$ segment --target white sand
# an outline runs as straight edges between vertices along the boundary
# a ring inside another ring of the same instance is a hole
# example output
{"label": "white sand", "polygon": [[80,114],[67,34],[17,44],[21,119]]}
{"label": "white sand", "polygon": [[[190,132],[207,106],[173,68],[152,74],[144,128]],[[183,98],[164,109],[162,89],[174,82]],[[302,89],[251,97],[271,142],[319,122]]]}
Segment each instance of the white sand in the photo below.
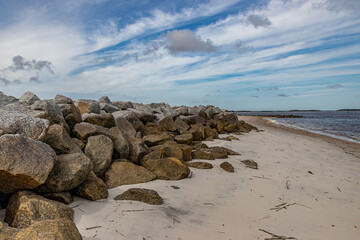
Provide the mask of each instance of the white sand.
{"label": "white sand", "polygon": [[[224,160],[207,161],[214,165],[214,169],[206,170],[192,169],[192,178],[178,181],[163,181],[159,180],[143,184],[122,186],[111,190],[108,200],[91,202],[77,198],[70,206],[75,206],[75,221],[81,233],[87,240],[94,239],[110,240],[115,239],[222,239],[263,239],[272,237],[258,229],[263,229],[272,233],[300,239],[337,239],[360,239],[360,159],[352,154],[345,153],[344,149],[320,139],[302,135],[264,125],[260,127],[265,132],[253,132],[239,137],[240,141],[223,141],[205,142],[210,146],[225,146],[239,152],[243,156],[231,156],[228,160],[236,169],[236,173],[227,173],[218,167]],[[142,187],[156,190],[164,199],[163,206],[155,206],[133,201],[113,201],[113,197],[132,187]],[[260,165],[258,170],[246,168],[240,161],[246,159],[253,159]],[[278,211],[270,209],[282,203],[297,203]],[[172,184],[181,188],[177,190],[171,188]],[[85,230],[96,226],[102,226],[97,228]],[[289,189],[285,186],[287,181]],[[140,210],[131,212],[127,210]]]}

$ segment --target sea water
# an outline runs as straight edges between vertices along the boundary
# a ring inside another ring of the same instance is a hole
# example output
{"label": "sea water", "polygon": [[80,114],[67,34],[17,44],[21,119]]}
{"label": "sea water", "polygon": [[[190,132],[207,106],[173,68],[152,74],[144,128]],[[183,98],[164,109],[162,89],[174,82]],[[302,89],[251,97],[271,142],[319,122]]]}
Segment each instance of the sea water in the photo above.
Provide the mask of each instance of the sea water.
{"label": "sea water", "polygon": [[292,115],[303,116],[300,118],[274,118],[275,123],[290,127],[296,128],[320,134],[327,135],[332,137],[349,141],[356,142],[360,143],[360,111],[303,111],[305,112],[297,111],[293,111],[289,112],[240,112],[236,114],[241,115],[249,115],[247,116],[256,115]]}

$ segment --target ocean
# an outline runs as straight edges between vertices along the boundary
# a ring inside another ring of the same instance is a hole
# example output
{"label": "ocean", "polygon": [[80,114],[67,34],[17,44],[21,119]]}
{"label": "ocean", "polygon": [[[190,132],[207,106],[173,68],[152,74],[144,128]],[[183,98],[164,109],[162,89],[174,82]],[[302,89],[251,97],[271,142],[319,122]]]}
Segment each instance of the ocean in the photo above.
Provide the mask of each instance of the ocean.
{"label": "ocean", "polygon": [[290,127],[296,128],[312,132],[329,136],[335,138],[342,139],[348,141],[360,143],[360,111],[303,111],[305,112],[297,111],[291,111],[289,112],[237,112],[238,115],[245,115],[249,116],[260,115],[290,115],[303,116],[300,118],[273,118],[275,123]]}

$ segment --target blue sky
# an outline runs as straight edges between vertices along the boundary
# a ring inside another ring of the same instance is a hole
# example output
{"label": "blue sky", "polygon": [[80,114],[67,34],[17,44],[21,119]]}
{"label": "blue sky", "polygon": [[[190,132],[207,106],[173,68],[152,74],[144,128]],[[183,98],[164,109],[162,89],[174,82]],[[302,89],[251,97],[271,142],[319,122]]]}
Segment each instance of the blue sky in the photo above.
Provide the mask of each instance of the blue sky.
{"label": "blue sky", "polygon": [[98,98],[106,94],[112,100],[127,100],[146,103],[155,102],[167,102],[173,105],[215,105],[226,109],[241,110],[331,109],[348,108],[360,108],[360,0],[232,0],[213,1],[155,0],[118,1],[100,0],[55,1],[27,0],[0,1],[0,91],[19,98],[24,91],[32,91],[42,98],[52,98],[59,93],[74,98]]}

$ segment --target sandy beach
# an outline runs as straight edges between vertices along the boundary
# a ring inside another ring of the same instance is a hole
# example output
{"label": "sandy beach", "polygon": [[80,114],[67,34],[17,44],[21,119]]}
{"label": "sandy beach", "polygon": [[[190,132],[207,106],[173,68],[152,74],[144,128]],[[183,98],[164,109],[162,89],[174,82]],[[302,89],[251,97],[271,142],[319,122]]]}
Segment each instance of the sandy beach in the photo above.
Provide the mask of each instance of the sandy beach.
{"label": "sandy beach", "polygon": [[[224,146],[241,153],[241,156],[231,156],[227,159],[235,168],[235,173],[229,173],[218,167],[224,160],[207,161],[214,165],[213,169],[205,170],[191,168],[192,172],[191,177],[178,181],[168,181],[158,180],[143,184],[129,185],[109,189],[109,199],[93,202],[77,198],[71,205],[75,211],[75,222],[84,239],[147,239],[190,239],[264,239],[274,237],[264,231],[275,235],[298,239],[360,239],[360,164],[358,144],[345,142],[300,131],[275,126],[262,119],[254,117],[240,117],[263,131],[237,136],[239,141],[216,140],[212,142],[204,142],[210,146]],[[112,198],[132,187],[141,187],[155,190],[164,198],[164,205],[155,206],[133,201],[116,201]],[[240,160],[252,159],[260,165],[258,170],[247,168]],[[173,186],[180,188],[174,190]]]}

